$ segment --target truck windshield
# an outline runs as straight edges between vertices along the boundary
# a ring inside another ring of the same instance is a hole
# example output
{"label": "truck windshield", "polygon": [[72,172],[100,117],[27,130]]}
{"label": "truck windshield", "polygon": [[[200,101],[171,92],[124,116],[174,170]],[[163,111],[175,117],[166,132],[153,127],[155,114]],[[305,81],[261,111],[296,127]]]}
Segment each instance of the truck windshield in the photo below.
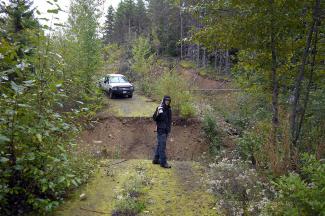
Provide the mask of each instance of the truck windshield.
{"label": "truck windshield", "polygon": [[122,76],[113,76],[111,77],[110,78],[110,83],[127,83],[128,82],[126,78]]}

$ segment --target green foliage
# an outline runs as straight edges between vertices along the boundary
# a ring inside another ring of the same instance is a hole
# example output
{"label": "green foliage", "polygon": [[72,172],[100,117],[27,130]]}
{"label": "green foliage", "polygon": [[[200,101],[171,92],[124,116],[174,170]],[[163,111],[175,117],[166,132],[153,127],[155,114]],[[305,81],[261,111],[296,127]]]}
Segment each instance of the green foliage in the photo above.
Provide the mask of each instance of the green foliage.
{"label": "green foliage", "polygon": [[304,145],[299,146],[301,151],[305,151],[309,149],[313,149],[316,154],[323,158],[325,157],[325,151],[321,149],[323,149],[325,137],[325,127],[322,126],[325,125],[325,100],[324,87],[321,87],[314,92],[310,93],[311,101],[308,105],[309,108],[306,113],[306,118],[304,126],[302,128],[302,136],[301,141]]}
{"label": "green foliage", "polygon": [[242,137],[242,138],[239,139],[238,146],[240,150],[240,152],[244,160],[250,159],[251,156],[256,156],[260,151],[263,144],[265,140],[261,135],[254,132],[245,132]]}
{"label": "green foliage", "polygon": [[140,0],[135,2],[134,0],[121,0],[116,10],[114,17],[114,29],[112,38],[112,42],[120,44],[124,44],[129,45],[133,40],[141,35],[147,35],[149,27],[149,22],[147,12],[144,1]]}
{"label": "green foliage", "polygon": [[222,74],[217,71],[219,70],[211,66],[205,66],[207,67],[202,67],[198,69],[198,74],[203,77],[214,80],[226,81],[224,82],[230,81],[230,80],[229,76],[224,75],[220,75]]}
{"label": "green foliage", "polygon": [[140,38],[136,39],[133,45],[132,50],[133,59],[133,63],[131,68],[137,73],[142,75],[143,76],[147,76],[154,62],[154,55],[152,54],[151,47],[149,43],[149,40],[143,37],[138,37]]}
{"label": "green foliage", "polygon": [[179,109],[180,115],[180,116],[186,119],[191,118],[189,117],[193,117],[195,116],[195,112],[194,105],[188,102],[186,103],[184,103],[180,105],[180,111]]}
{"label": "green foliage", "polygon": [[152,24],[151,33],[154,38],[156,51],[158,55],[163,54],[172,55],[170,56],[175,56],[180,52],[176,48],[178,43],[180,39],[180,28],[181,30],[179,19],[179,10],[178,5],[176,5],[172,2],[168,0],[149,0],[148,3],[148,11],[150,20]]}
{"label": "green foliage", "polygon": [[196,68],[196,66],[194,62],[187,60],[183,60],[179,62],[179,64],[182,68],[187,69],[191,69]]}
{"label": "green foliage", "polygon": [[[304,1],[286,1],[276,0],[262,3],[258,0],[246,1],[231,0],[227,1],[214,1],[207,3],[200,2],[196,4],[195,12],[204,11],[204,27],[196,32],[193,38],[196,41],[211,50],[222,49],[228,50],[232,48],[238,49],[236,64],[233,68],[232,72],[240,86],[248,92],[262,99],[264,103],[263,112],[271,124],[276,127],[275,118],[281,122],[291,121],[291,125],[287,129],[289,134],[298,134],[297,127],[293,123],[302,125],[301,138],[296,146],[301,151],[312,148],[317,150],[313,141],[322,139],[320,127],[323,122],[308,122],[311,116],[319,120],[321,115],[316,109],[312,109],[310,105],[314,104],[318,99],[309,96],[315,94],[319,91],[324,92],[321,77],[322,71],[321,51],[321,43],[316,37],[316,30],[312,35],[311,42],[315,47],[315,52],[309,52],[301,83],[298,79],[304,57],[304,50],[312,50],[312,46],[306,47],[309,32],[315,19],[320,19],[315,11],[317,2],[321,2],[320,8],[324,8],[324,2],[312,0]],[[298,102],[299,112],[293,108],[293,96],[295,91],[299,92]],[[308,138],[312,130],[315,137],[309,143]],[[324,30],[319,28],[318,37],[324,34]],[[278,117],[277,109],[286,114]],[[292,116],[298,116],[296,121]],[[314,58],[315,54],[315,62],[310,61]],[[276,137],[282,137],[277,133]],[[314,86],[322,86],[319,88]]]}
{"label": "green foliage", "polygon": [[107,45],[108,44],[113,42],[114,25],[115,23],[115,11],[112,5],[108,8],[108,9],[107,13],[105,17],[105,21],[103,29],[103,43]]}
{"label": "green foliage", "polygon": [[325,192],[324,190],[325,186],[325,164],[318,160],[313,156],[306,154],[303,157],[301,175],[295,174],[297,173],[292,173],[287,176],[282,176],[279,180],[274,183],[278,190],[278,194],[276,200],[269,205],[268,212],[273,215],[325,215],[325,200],[324,202]]}
{"label": "green foliage", "polygon": [[133,199],[124,199],[117,204],[116,208],[112,214],[114,216],[124,216],[133,215],[137,215],[145,209],[145,204],[144,202],[140,202]]}
{"label": "green foliage", "polygon": [[137,85],[135,85],[139,88],[140,92],[147,96],[152,97],[155,95],[152,95],[154,91],[155,86],[153,85],[152,78],[150,77],[146,77],[142,79],[138,81],[137,80]]}
{"label": "green foliage", "polygon": [[110,71],[109,73],[113,73],[119,71],[120,68],[119,67],[120,62],[123,61],[123,56],[125,53],[124,49],[120,46],[117,44],[113,43],[113,44],[106,45],[103,49],[103,53],[105,62],[105,68],[102,73],[102,75],[105,75]]}
{"label": "green foliage", "polygon": [[250,160],[254,159],[256,163],[257,163],[259,167],[265,167],[267,163],[267,156],[265,150],[265,145],[267,144],[268,140],[268,134],[270,130],[269,125],[268,123],[263,122],[259,122],[259,123],[255,125],[251,128],[245,131],[242,136],[238,139],[238,143],[237,147],[239,151],[239,152],[244,160]]}
{"label": "green foliage", "polygon": [[[24,17],[17,14],[11,14],[4,28],[9,34],[0,34],[1,43],[0,52],[1,59],[0,66],[0,171],[0,215],[20,215],[27,214],[48,215],[54,208],[60,204],[68,191],[77,187],[86,181],[90,176],[94,168],[95,162],[86,155],[79,156],[75,147],[76,137],[81,129],[79,123],[91,117],[100,104],[91,105],[96,99],[97,93],[87,94],[85,89],[91,91],[93,85],[89,72],[85,75],[85,67],[94,73],[97,66],[96,54],[92,50],[87,54],[95,55],[88,60],[83,59],[88,66],[74,64],[77,55],[72,58],[76,53],[64,45],[79,44],[58,33],[54,36],[45,34],[43,29],[50,30],[50,28],[37,25],[28,25],[29,18],[33,17],[33,10],[29,10]],[[13,26],[11,19],[19,19],[23,24],[20,32],[10,32]],[[83,54],[87,53],[87,48],[83,47]],[[76,66],[72,70],[68,70],[71,65]],[[25,1],[19,1],[19,8]],[[87,37],[93,35],[88,30]],[[84,46],[88,42],[80,40]],[[97,41],[90,37],[88,41]],[[10,7],[15,7],[14,0]],[[78,85],[87,82],[86,86]],[[93,42],[89,42],[90,46],[94,46]]]}
{"label": "green foliage", "polygon": [[[131,68],[138,76],[137,85],[141,92],[148,96],[160,101],[164,95],[170,95],[172,98],[172,105],[174,110],[179,113],[181,117],[188,118],[195,116],[195,110],[193,104],[193,98],[188,90],[189,88],[188,84],[182,80],[182,78],[176,72],[170,71],[171,62],[159,59],[155,62],[154,55],[150,45],[149,40],[143,37],[140,37],[134,42],[132,50],[133,59]],[[157,73],[161,66],[165,71],[160,77]]]}
{"label": "green foliage", "polygon": [[209,150],[211,155],[215,155],[219,153],[221,149],[222,140],[222,136],[219,130],[221,129],[219,128],[218,127],[217,122],[214,116],[210,114],[206,114],[204,117],[203,122],[203,126],[202,126],[204,134],[207,139],[209,143]]}
{"label": "green foliage", "polygon": [[191,117],[195,114],[195,110],[193,105],[193,99],[194,99],[190,92],[188,91],[189,87],[187,83],[183,81],[181,77],[176,72],[170,71],[171,72],[166,72],[159,78],[155,84],[155,97],[157,100],[161,100],[165,94],[171,96],[172,100],[172,106],[175,111],[179,113],[182,117],[187,118]]}
{"label": "green foliage", "polygon": [[146,169],[140,164],[135,167],[135,173],[132,174],[123,185],[122,192],[119,194],[117,194],[118,201],[112,214],[114,216],[120,216],[137,215],[142,212],[145,208],[145,203],[141,198],[145,193],[146,189],[151,183],[151,179],[147,175]]}
{"label": "green foliage", "polygon": [[[71,4],[69,18],[68,20],[69,26],[66,33],[63,37],[58,37],[58,45],[63,58],[70,64],[65,65],[64,70],[68,72],[64,78],[69,79],[75,84],[67,83],[66,87],[71,87],[70,94],[88,94],[92,92],[93,84],[95,82],[93,74],[100,68],[101,63],[101,44],[97,34],[98,10],[93,2],[89,0],[76,0]],[[76,99],[79,96],[75,95]]]}

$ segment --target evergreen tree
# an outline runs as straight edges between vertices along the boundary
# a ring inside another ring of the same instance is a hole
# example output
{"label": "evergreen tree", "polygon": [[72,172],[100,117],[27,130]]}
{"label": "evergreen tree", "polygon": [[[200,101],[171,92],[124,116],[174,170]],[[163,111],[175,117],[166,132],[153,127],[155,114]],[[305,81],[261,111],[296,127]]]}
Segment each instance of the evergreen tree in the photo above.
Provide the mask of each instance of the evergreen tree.
{"label": "evergreen tree", "polygon": [[103,32],[103,42],[104,44],[108,44],[112,42],[113,42],[113,37],[115,21],[115,11],[113,7],[111,5],[108,9],[107,16],[106,14],[105,20]]}
{"label": "evergreen tree", "polygon": [[143,1],[144,0],[138,0],[136,5],[136,9],[135,13],[136,17],[135,16],[136,22],[136,30],[138,34],[138,35],[147,34],[149,30],[150,26],[150,21],[148,17],[147,10]]}
{"label": "evergreen tree", "polygon": [[177,43],[180,39],[180,30],[179,32],[180,27],[179,12],[177,5],[173,4],[170,0],[149,0],[148,11],[149,9],[149,15],[151,22],[152,34],[157,36],[159,41],[158,54],[165,54],[176,55],[179,53],[176,49]]}
{"label": "evergreen tree", "polygon": [[124,0],[126,1],[121,1],[116,11],[116,15],[114,37],[116,42],[119,43],[126,43],[132,41],[135,37],[136,27],[135,7],[136,9],[135,3],[131,0]]}
{"label": "evergreen tree", "polygon": [[[15,55],[14,59],[16,62],[26,66],[24,74],[20,73],[9,73],[9,80],[18,79],[19,75],[21,76],[25,76],[32,71],[34,67],[30,61],[26,58],[24,59],[25,55],[29,56],[33,55],[33,49],[36,45],[36,41],[31,39],[38,34],[40,30],[40,26],[38,20],[34,16],[35,8],[32,7],[33,1],[27,0],[10,0],[8,6],[2,2],[0,6],[0,14],[2,14],[2,20],[3,26],[2,37],[10,43],[14,43],[16,55]],[[10,66],[4,66],[3,70],[4,69],[9,69]]]}

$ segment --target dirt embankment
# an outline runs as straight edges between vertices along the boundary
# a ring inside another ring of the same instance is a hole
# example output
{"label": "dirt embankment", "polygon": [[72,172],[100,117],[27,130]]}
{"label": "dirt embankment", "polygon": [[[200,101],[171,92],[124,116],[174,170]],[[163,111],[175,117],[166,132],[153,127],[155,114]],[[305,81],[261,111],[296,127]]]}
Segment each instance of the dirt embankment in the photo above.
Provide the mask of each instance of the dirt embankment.
{"label": "dirt embankment", "polygon": [[[151,118],[119,118],[111,116],[99,121],[94,129],[84,131],[81,135],[79,147],[82,151],[89,151],[100,157],[131,159],[151,159],[156,145],[156,131],[155,124]],[[200,121],[195,120],[190,122],[174,121],[173,123],[172,132],[168,138],[167,149],[167,157],[171,160],[197,160],[202,154],[209,149],[202,136]]]}
{"label": "dirt embankment", "polygon": [[230,83],[228,80],[220,79],[222,80],[214,80],[202,77],[203,76],[198,75],[198,73],[196,70],[192,69],[181,69],[180,72],[181,74],[184,78],[186,80],[191,84],[198,88],[199,89],[226,89],[231,88]]}

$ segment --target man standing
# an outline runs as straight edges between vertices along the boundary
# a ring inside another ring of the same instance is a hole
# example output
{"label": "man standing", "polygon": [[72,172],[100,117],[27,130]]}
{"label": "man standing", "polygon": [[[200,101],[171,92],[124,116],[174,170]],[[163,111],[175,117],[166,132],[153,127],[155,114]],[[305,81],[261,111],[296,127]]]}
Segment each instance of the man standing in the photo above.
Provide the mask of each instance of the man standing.
{"label": "man standing", "polygon": [[166,168],[171,168],[171,167],[167,162],[166,154],[165,152],[166,148],[166,144],[168,136],[171,131],[172,115],[171,107],[170,106],[171,100],[170,96],[164,96],[164,97],[161,103],[157,108],[153,116],[153,118],[156,122],[157,128],[157,145],[154,158],[153,160],[153,164],[160,164],[161,167]]}

